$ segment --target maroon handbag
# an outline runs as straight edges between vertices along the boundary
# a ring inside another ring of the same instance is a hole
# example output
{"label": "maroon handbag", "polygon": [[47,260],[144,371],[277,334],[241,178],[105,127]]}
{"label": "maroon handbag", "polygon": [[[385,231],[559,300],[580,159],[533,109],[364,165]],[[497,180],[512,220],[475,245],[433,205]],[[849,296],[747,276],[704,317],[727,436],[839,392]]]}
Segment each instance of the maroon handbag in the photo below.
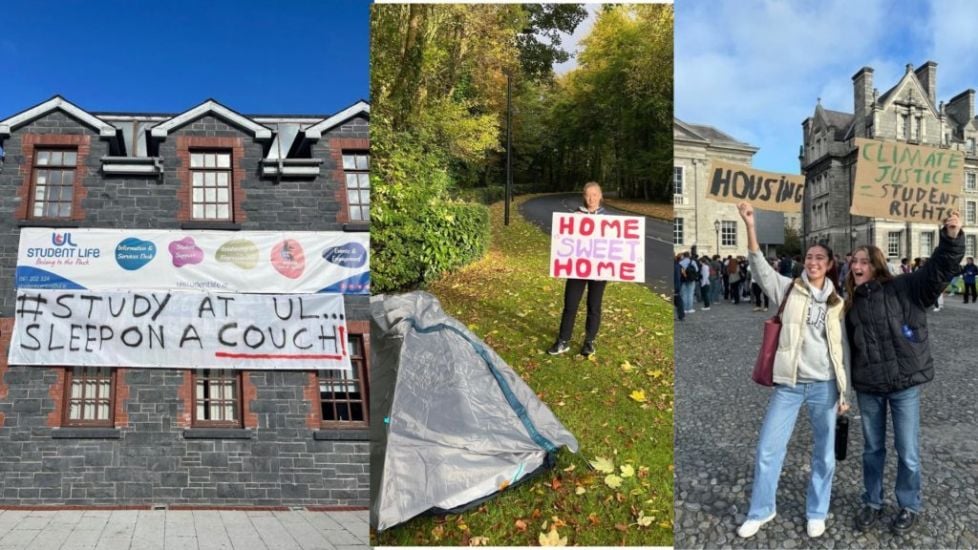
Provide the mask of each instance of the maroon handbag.
{"label": "maroon handbag", "polygon": [[769,387],[773,386],[773,366],[776,353],[779,343],[779,338],[782,325],[781,317],[789,295],[794,284],[793,279],[782,300],[778,311],[776,315],[765,321],[763,328],[763,333],[761,346],[751,377],[758,384]]}

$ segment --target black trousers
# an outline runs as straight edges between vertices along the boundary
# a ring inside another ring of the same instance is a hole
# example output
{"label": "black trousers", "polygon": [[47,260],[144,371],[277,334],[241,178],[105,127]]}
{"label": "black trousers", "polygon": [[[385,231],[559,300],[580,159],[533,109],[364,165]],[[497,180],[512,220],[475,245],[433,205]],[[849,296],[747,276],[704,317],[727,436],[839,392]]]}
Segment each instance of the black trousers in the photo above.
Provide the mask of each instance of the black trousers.
{"label": "black trousers", "polygon": [[754,300],[754,305],[757,307],[761,307],[761,297],[763,296],[764,307],[767,308],[769,307],[769,300],[766,294],[762,290],[760,286],[756,283],[752,283],[751,288]]}
{"label": "black trousers", "polygon": [[742,281],[730,282],[730,292],[731,298],[734,304],[739,304],[741,300],[741,287]]}
{"label": "black trousers", "polygon": [[585,329],[585,341],[594,340],[599,329],[601,317],[601,306],[604,292],[607,281],[600,281],[577,279],[567,279],[565,285],[564,304],[558,339],[564,341],[569,341],[572,335],[576,316],[580,302],[586,288],[588,292],[587,303],[587,311]]}
{"label": "black trousers", "polygon": [[972,303],[978,302],[978,293],[976,293],[976,283],[966,284],[965,282],[964,287],[964,303],[968,303],[968,298],[970,293]]}

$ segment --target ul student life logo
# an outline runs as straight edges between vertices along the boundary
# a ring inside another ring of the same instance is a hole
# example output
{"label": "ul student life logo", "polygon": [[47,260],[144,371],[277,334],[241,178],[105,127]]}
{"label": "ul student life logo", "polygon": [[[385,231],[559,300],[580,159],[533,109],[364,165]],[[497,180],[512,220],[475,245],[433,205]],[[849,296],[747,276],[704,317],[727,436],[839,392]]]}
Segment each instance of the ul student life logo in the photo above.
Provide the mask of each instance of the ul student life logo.
{"label": "ul student life logo", "polygon": [[61,234],[54,232],[51,239],[53,245],[58,247],[67,245],[73,247],[77,247],[77,244],[74,243],[71,238],[71,233],[67,232]]}

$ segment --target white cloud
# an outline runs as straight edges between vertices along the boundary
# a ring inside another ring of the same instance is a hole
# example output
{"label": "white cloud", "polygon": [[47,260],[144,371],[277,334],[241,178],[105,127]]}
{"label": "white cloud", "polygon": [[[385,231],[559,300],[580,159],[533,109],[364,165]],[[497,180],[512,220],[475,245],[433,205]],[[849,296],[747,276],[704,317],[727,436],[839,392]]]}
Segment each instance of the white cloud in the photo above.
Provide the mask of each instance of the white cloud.
{"label": "white cloud", "polygon": [[753,0],[734,2],[677,2],[676,7],[676,114],[681,119],[715,126],[739,139],[760,147],[754,163],[760,168],[797,172],[802,121],[811,115],[820,96],[824,108],[852,112],[852,76],[860,67],[875,63],[877,81],[890,83],[888,69],[878,63],[880,46],[893,30],[890,26],[890,4],[884,4],[883,0],[810,2],[784,2],[772,0]]}

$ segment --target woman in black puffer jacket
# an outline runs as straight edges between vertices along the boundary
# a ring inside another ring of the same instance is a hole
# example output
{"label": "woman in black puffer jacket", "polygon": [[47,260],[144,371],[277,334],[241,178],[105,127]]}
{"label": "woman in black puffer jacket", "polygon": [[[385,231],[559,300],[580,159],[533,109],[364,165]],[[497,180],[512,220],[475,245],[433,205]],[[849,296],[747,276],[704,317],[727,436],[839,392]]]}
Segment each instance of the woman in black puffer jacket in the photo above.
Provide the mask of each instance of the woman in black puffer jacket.
{"label": "woman in black puffer jacket", "polygon": [[897,535],[911,530],[921,509],[921,471],[919,445],[920,385],[933,379],[934,369],[929,349],[926,310],[933,306],[951,279],[959,272],[965,249],[965,240],[957,212],[952,212],[940,234],[940,243],[929,260],[919,270],[895,277],[891,275],[882,251],[873,245],[856,248],[846,281],[846,327],[851,350],[851,376],[862,418],[862,429],[865,443],[863,455],[864,505],[856,517],[856,528],[866,531],[881,519],[883,505],[883,470],[885,461],[886,411],[890,408],[898,466],[895,492],[900,511],[890,525]]}

